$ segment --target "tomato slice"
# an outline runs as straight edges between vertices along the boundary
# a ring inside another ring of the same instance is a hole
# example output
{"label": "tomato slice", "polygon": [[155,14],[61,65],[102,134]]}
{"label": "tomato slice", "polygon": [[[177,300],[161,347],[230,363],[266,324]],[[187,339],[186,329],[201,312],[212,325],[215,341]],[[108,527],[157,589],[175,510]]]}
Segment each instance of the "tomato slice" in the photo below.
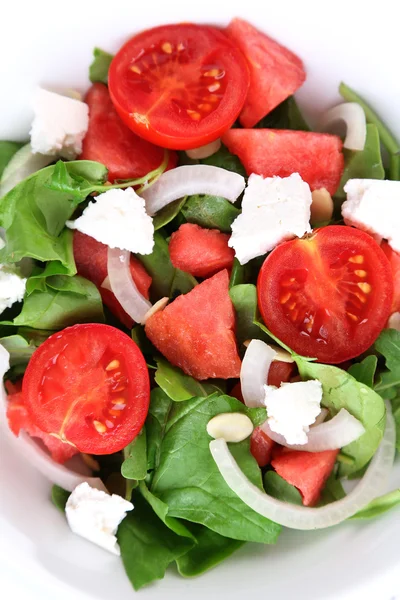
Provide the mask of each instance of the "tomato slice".
{"label": "tomato slice", "polygon": [[76,448],[81,452],[97,454],[109,454],[122,450],[140,431],[147,416],[150,393],[149,375],[143,355],[131,338],[119,330],[104,324],[84,324],[73,326],[51,336],[36,350],[30,361],[23,380],[23,397],[32,420],[41,430]]}
{"label": "tomato slice", "polygon": [[385,241],[381,243],[381,247],[388,259],[391,266],[392,273],[393,277],[394,291],[393,300],[391,309],[391,313],[398,312],[400,311],[400,254],[394,251],[388,243]]}
{"label": "tomato slice", "polygon": [[174,149],[185,149],[198,147],[214,140],[230,127],[239,115],[245,101],[249,84],[248,64],[241,52],[221,30],[208,26],[183,23],[153,28],[136,35],[123,46],[111,63],[109,74],[109,88],[111,97],[117,112],[130,129],[145,139],[158,145]]}
{"label": "tomato slice", "polygon": [[[123,122],[118,115],[112,103],[107,87],[101,83],[95,83],[88,91],[85,100],[89,107],[89,127],[83,141],[82,152],[79,158],[101,162],[108,168],[108,180],[113,183],[115,179],[133,179],[141,177],[158,168],[164,159],[164,150],[135,135]],[[177,154],[171,151],[169,159],[168,168],[176,167],[177,159]]]}
{"label": "tomato slice", "polygon": [[390,313],[393,294],[393,279],[389,262],[382,250],[370,235],[348,226],[327,226],[302,239],[288,241],[275,248],[265,260],[260,271],[257,285],[259,309],[266,325],[275,335],[300,355],[314,357],[323,362],[336,364],[355,357],[369,348],[385,325]]}

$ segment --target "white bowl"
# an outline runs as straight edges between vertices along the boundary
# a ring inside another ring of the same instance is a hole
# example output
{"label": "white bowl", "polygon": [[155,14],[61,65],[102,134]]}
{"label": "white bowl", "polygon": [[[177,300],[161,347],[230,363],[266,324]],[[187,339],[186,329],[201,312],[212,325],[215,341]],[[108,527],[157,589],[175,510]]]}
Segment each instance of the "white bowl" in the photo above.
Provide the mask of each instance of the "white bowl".
{"label": "white bowl", "polygon": [[[342,79],[363,95],[387,122],[394,133],[400,138],[400,80],[398,70],[398,20],[395,0],[381,0],[375,11],[362,0],[335,0],[334,4],[308,0],[270,3],[250,0],[222,2],[203,0],[199,2],[114,0],[110,2],[87,0],[58,3],[43,1],[15,2],[8,6],[0,38],[0,79],[2,86],[0,97],[0,139],[26,139],[31,117],[28,101],[35,84],[84,90],[88,87],[87,73],[93,47],[97,45],[113,53],[130,34],[144,28],[163,23],[187,20],[225,24],[234,16],[244,17],[298,53],[305,62],[309,78],[297,97],[308,117],[314,118],[322,110],[338,100],[337,87]],[[274,548],[249,544],[219,567],[204,576],[191,580],[180,579],[172,570],[162,582],[141,591],[139,596],[151,600],[162,597],[169,600],[216,598],[222,595],[241,600],[252,596],[290,600],[393,600],[399,592],[400,532],[399,512],[394,512],[372,522],[349,522],[330,530],[306,533],[286,530]],[[50,485],[27,465],[2,430],[1,441],[0,575],[2,598],[37,600],[110,600],[133,597],[134,593],[117,558],[71,534],[63,517],[49,501]],[[400,484],[400,469],[398,463],[392,479],[392,489]]]}

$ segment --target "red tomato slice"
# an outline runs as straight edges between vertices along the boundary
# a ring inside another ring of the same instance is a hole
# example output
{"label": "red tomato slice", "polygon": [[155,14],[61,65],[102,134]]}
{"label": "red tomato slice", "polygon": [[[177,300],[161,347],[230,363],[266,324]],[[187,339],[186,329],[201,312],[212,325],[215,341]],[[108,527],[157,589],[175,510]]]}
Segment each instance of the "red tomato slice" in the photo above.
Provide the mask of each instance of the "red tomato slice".
{"label": "red tomato slice", "polygon": [[[139,178],[159,167],[164,158],[164,150],[135,135],[123,122],[118,115],[112,103],[107,87],[100,83],[95,83],[88,91],[85,100],[89,107],[89,128],[83,141],[82,152],[79,158],[89,160],[97,161],[105,165],[108,169],[108,180],[112,182],[116,179],[132,179]],[[177,157],[175,152],[170,152],[168,168],[176,167]]]}
{"label": "red tomato slice", "polygon": [[226,29],[226,33],[241,50],[247,59],[250,73],[250,85],[246,101],[240,116],[240,121],[243,127],[251,128],[277,106],[296,91],[305,80],[306,76],[302,61],[289,50],[258,30],[249,23],[239,18],[234,18]]}
{"label": "red tomato slice", "polygon": [[400,254],[395,252],[386,241],[381,244],[381,247],[388,259],[391,267],[393,278],[394,288],[393,303],[392,301],[391,313],[400,311]]}
{"label": "red tomato slice", "polygon": [[[124,310],[114,295],[108,288],[101,287],[107,276],[107,246],[99,242],[93,238],[80,232],[75,229],[73,239],[73,252],[78,274],[94,283],[99,290],[104,303],[117,318],[129,329],[135,324],[132,319]],[[149,290],[152,280],[141,263],[131,254],[130,261],[130,269],[132,277],[139,291],[145,298],[149,299]]]}
{"label": "red tomato slice", "polygon": [[23,379],[23,393],[25,402],[33,422],[43,431],[66,443],[71,444],[81,452],[97,454],[109,454],[122,450],[140,431],[147,416],[150,393],[149,375],[143,355],[131,338],[119,330],[104,324],[83,324],[67,328],[49,337],[34,353],[29,363]]}
{"label": "red tomato slice", "polygon": [[111,98],[120,117],[134,132],[149,141],[164,147],[176,149],[194,148],[208,143],[216,139],[233,124],[240,112],[245,101],[249,83],[248,66],[240,50],[218,29],[208,26],[183,23],[154,28],[136,35],[125,44],[112,61],[109,73],[109,86]]}
{"label": "red tomato slice", "polygon": [[9,426],[12,432],[17,436],[23,430],[32,437],[40,439],[48,449],[54,461],[59,463],[63,463],[79,452],[76,447],[64,443],[58,439],[40,430],[33,422],[27,410],[22,392],[22,381],[15,386],[10,382],[6,382],[6,388],[8,392],[7,405],[7,417]]}
{"label": "red tomato slice", "polygon": [[300,355],[315,357],[322,362],[337,364],[357,356],[369,348],[376,339],[389,317],[393,294],[393,281],[390,265],[384,253],[370,235],[348,226],[329,226],[315,231],[307,237],[286,242],[274,249],[265,260],[259,274],[257,286],[260,312],[268,328],[280,339]]}

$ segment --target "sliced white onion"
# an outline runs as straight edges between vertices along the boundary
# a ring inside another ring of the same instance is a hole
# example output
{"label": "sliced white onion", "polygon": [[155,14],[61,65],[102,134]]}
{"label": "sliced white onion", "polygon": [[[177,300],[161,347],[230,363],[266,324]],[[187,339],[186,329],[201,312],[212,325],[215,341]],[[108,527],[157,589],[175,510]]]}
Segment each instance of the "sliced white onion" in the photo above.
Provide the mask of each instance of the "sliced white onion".
{"label": "sliced white onion", "polygon": [[20,182],[37,171],[47,166],[54,161],[54,156],[50,156],[41,154],[32,154],[31,145],[27,144],[16,152],[7,165],[3,172],[0,184],[0,197],[4,196],[7,193]]}
{"label": "sliced white onion", "polygon": [[184,165],[168,171],[162,174],[155,183],[142,192],[142,196],[145,200],[147,213],[152,216],[165,206],[178,199],[187,196],[198,194],[206,194],[223,197],[231,202],[235,202],[245,187],[245,179],[240,175],[222,168],[208,165]]}
{"label": "sliced white onion", "polygon": [[288,444],[283,435],[272,431],[267,421],[262,425],[262,429],[272,440],[281,445],[294,450],[300,450],[310,452],[319,452],[341,448],[357,440],[365,431],[365,429],[361,422],[354,417],[346,409],[342,409],[329,421],[312,426],[307,434],[308,440],[306,444]]}
{"label": "sliced white onion", "polygon": [[343,146],[351,150],[356,150],[360,151],[364,149],[366,137],[366,117],[363,109],[357,102],[349,102],[340,104],[325,112],[322,116],[319,123],[319,128],[322,132],[328,130],[332,125],[338,121],[344,121],[347,128],[346,135]]}
{"label": "sliced white onion", "polygon": [[213,155],[219,150],[221,146],[221,141],[219,137],[218,139],[210,143],[200,147],[192,149],[186,151],[187,156],[192,159],[203,159]]}
{"label": "sliced white onion", "polygon": [[76,465],[75,456],[71,461],[84,473],[79,473],[69,468],[54,461],[43,447],[22,430],[17,438],[8,427],[6,414],[7,406],[7,397],[3,382],[3,378],[9,367],[9,352],[0,344],[0,414],[3,424],[3,428],[16,449],[27,461],[52,483],[57,485],[68,491],[72,491],[75,487],[81,483],[86,482],[92,487],[105,491],[107,491],[101,479],[96,477],[92,477],[88,475],[89,471],[81,460],[78,466]]}
{"label": "sliced white onion", "polygon": [[220,472],[226,483],[241,500],[259,514],[277,523],[292,529],[305,530],[322,529],[338,524],[352,516],[385,491],[389,476],[394,463],[396,434],[394,421],[389,403],[386,403],[387,409],[387,416],[385,432],[380,445],[363,477],[351,493],[344,498],[320,508],[297,506],[272,498],[249,481],[241,470],[231,454],[225,441],[221,439],[210,441],[210,450]]}
{"label": "sliced white onion", "polygon": [[261,340],[252,339],[247,348],[242,362],[240,374],[241,388],[244,401],[247,406],[252,407],[265,406],[264,400],[265,396],[265,392],[264,387],[267,381],[270,367],[276,355],[276,351]]}
{"label": "sliced white onion", "polygon": [[324,422],[329,413],[329,410],[325,408],[322,408],[314,423],[310,426],[312,428]]}
{"label": "sliced white onion", "polygon": [[109,282],[112,291],[126,313],[137,323],[143,324],[146,315],[152,305],[138,290],[132,278],[130,267],[130,251],[122,250],[115,248],[108,248],[108,261],[107,265]]}

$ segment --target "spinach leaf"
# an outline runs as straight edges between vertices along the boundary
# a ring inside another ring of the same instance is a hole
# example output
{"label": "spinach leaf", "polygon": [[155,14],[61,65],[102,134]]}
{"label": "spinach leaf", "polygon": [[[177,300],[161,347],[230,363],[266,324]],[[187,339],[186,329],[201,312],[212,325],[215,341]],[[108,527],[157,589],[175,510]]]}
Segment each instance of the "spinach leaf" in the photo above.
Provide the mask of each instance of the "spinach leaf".
{"label": "spinach leaf", "polygon": [[187,197],[172,202],[159,211],[153,218],[153,225],[155,231],[167,225],[180,213],[186,202]]}
{"label": "spinach leaf", "polygon": [[294,96],[290,96],[256,124],[254,128],[292,129],[290,130],[310,131],[310,129],[301,113],[299,108],[295,100]]}
{"label": "spinach leaf", "polygon": [[207,195],[196,195],[189,197],[182,209],[182,213],[187,222],[196,224],[204,228],[221,230],[221,232],[230,233],[232,223],[241,212],[238,208],[224,198]]}
{"label": "spinach leaf", "polygon": [[64,276],[53,276],[46,279],[45,291],[35,290],[25,298],[21,313],[14,320],[14,325],[49,330],[58,330],[77,323],[94,322],[104,322],[104,317],[101,297],[96,287],[89,281],[79,276],[70,277]]}
{"label": "spinach leaf", "polygon": [[379,337],[375,343],[375,349],[384,356],[387,369],[380,374],[380,379],[376,384],[374,389],[383,397],[391,401],[393,413],[396,425],[396,447],[400,452],[400,332],[393,329],[387,329],[382,331]]}
{"label": "spinach leaf", "polygon": [[229,294],[235,309],[236,315],[236,336],[240,348],[245,340],[256,339],[269,340],[263,332],[255,323],[257,319],[257,288],[252,284],[241,284],[230,288]]}
{"label": "spinach leaf", "polygon": [[119,526],[117,536],[121,551],[121,556],[127,576],[136,590],[158,579],[162,579],[168,566],[191,549],[195,543],[190,539],[176,534],[159,519],[150,506],[138,492],[134,491],[133,498],[134,510],[129,513]]}
{"label": "spinach leaf", "polygon": [[[78,198],[76,192],[56,191],[49,188],[48,183],[55,170],[56,166],[52,165],[35,173],[16,186],[2,198],[0,206],[0,225],[4,227],[7,233],[7,244],[0,252],[0,262],[6,263],[17,262],[27,256],[31,257],[44,262],[51,261],[59,261],[70,275],[76,273],[72,247],[72,232],[64,228],[65,221],[71,217],[78,203],[83,200],[83,196]],[[67,174],[88,179],[95,184],[103,182],[107,175],[107,169],[98,163],[90,161],[73,161],[63,164]]]}
{"label": "spinach leaf", "polygon": [[147,444],[148,470],[151,471],[158,467],[160,460],[161,448],[170,414],[173,406],[173,402],[165,392],[159,388],[152,389],[149,411],[146,421]]}
{"label": "spinach leaf", "polygon": [[191,523],[190,528],[198,543],[188,552],[176,560],[178,571],[183,577],[193,577],[199,575],[216,566],[230,556],[244,544],[244,542],[227,538],[222,536],[206,527]]}
{"label": "spinach leaf", "polygon": [[171,297],[175,292],[186,293],[192,289],[197,283],[195,279],[190,275],[181,271],[173,266],[170,259],[168,244],[161,230],[155,232],[154,237],[154,248],[152,253],[148,255],[137,255],[149,274],[152,278],[151,294],[154,301],[166,296]]}
{"label": "spinach leaf", "polygon": [[124,457],[124,461],[121,466],[121,473],[124,478],[132,480],[144,480],[147,475],[147,454],[146,431],[144,426],[142,430],[137,437],[123,450]]}
{"label": "spinach leaf", "polygon": [[352,89],[342,82],[339,87],[339,92],[346,101],[357,102],[363,109],[365,113],[367,122],[375,125],[379,133],[380,139],[390,155],[390,178],[394,180],[400,180],[400,144],[394,137],[384,123],[370,106]]}
{"label": "spinach leaf", "polygon": [[345,492],[341,483],[334,472],[332,472],[325,484],[325,485],[322,491],[318,506],[323,506],[330,503],[341,499],[345,497]]}
{"label": "spinach leaf", "polygon": [[303,504],[301,495],[297,488],[289,483],[274,471],[267,471],[264,476],[264,486],[266,493],[275,498],[282,501],[302,506]]}
{"label": "spinach leaf", "polygon": [[113,55],[101,49],[96,47],[93,51],[94,58],[89,68],[89,78],[92,83],[99,82],[106,84],[108,83],[108,73],[111,62],[113,58]]}
{"label": "spinach leaf", "polygon": [[[158,440],[154,455],[154,472],[150,487],[150,491],[167,505],[169,515],[204,525],[223,536],[239,540],[266,543],[275,543],[281,527],[256,513],[240,500],[225,483],[216,466],[209,449],[209,437],[206,430],[207,423],[212,417],[224,412],[243,412],[254,418],[259,416],[259,411],[255,412],[248,409],[239,401],[228,396],[210,396],[206,398],[194,398],[181,403],[173,403],[159,390],[157,396],[152,396],[150,413],[158,412],[158,419],[155,426],[162,438]],[[254,485],[262,489],[261,472],[249,449],[249,439],[230,446],[232,454],[242,470]],[[160,408],[155,408],[156,402],[160,400]]]}
{"label": "spinach leaf", "polygon": [[386,494],[375,499],[364,508],[353,516],[352,519],[362,519],[373,518],[382,514],[395,507],[400,505],[400,488]]}
{"label": "spinach leaf", "polygon": [[387,368],[392,371],[395,371],[400,368],[400,332],[394,329],[384,329],[381,333],[375,343],[375,349],[385,357]]}
{"label": "spinach leaf", "polygon": [[344,191],[344,187],[348,180],[353,178],[370,179],[377,179],[381,180],[385,178],[385,171],[382,162],[379,134],[376,125],[368,124],[365,145],[363,151],[352,151],[347,149],[343,149],[345,164],[345,168],[343,172],[339,187],[335,194],[337,198],[343,199],[347,196]]}
{"label": "spinach leaf", "polygon": [[229,288],[247,283],[247,265],[241,265],[235,256],[233,263],[229,284]]}
{"label": "spinach leaf", "polygon": [[335,414],[342,408],[346,409],[364,425],[365,433],[352,443],[343,448],[343,452],[354,459],[353,464],[340,464],[340,475],[350,475],[364,466],[376,452],[383,435],[386,419],[386,412],[384,401],[376,392],[357,380],[348,373],[337,367],[314,363],[295,355],[294,357],[299,369],[300,374],[303,379],[317,379],[321,382],[323,390],[322,404]]}
{"label": "spinach leaf", "polygon": [[217,152],[210,156],[200,161],[203,164],[215,166],[231,171],[238,173],[246,178],[246,172],[244,167],[237,156],[230,153],[226,146],[222,145],[221,147]]}
{"label": "spinach leaf", "polygon": [[51,492],[51,498],[54,505],[63,513],[65,512],[65,507],[69,497],[70,493],[57,485],[53,485]]}
{"label": "spinach leaf", "polygon": [[24,145],[23,143],[7,141],[0,141],[0,181],[5,168],[11,159],[18,150]]}
{"label": "spinach leaf", "polygon": [[378,361],[376,355],[370,355],[365,358],[361,363],[355,363],[349,368],[347,372],[354,377],[357,381],[366,385],[371,388],[375,387],[374,386],[374,379]]}
{"label": "spinach leaf", "polygon": [[0,338],[0,344],[10,353],[10,367],[19,366],[26,366],[37,347],[33,342],[28,342],[25,338],[18,334],[12,335]]}
{"label": "spinach leaf", "polygon": [[220,388],[215,381],[209,382],[200,382],[190,376],[186,375],[182,370],[174,366],[164,359],[160,358],[156,358],[157,368],[155,376],[155,381],[159,386],[173,401],[178,402],[187,400],[196,396],[201,397],[206,397],[215,392],[224,393],[224,383],[222,383]]}

